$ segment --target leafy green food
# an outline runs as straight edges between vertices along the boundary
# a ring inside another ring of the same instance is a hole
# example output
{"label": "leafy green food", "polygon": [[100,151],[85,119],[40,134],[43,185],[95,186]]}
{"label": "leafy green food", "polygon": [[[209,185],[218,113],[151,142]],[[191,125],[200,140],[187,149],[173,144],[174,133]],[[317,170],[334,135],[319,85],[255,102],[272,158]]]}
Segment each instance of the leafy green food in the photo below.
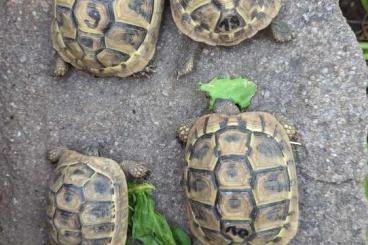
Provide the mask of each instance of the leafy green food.
{"label": "leafy green food", "polygon": [[[359,44],[363,51],[363,55],[365,60],[368,60],[368,42],[360,42]],[[368,3],[368,0],[367,1]]]}
{"label": "leafy green food", "polygon": [[199,89],[207,94],[210,98],[209,105],[209,109],[214,110],[214,104],[217,99],[226,99],[230,100],[237,105],[242,109],[247,108],[250,104],[252,97],[255,95],[257,88],[256,84],[251,81],[244,78],[238,77],[240,78],[230,79],[229,78],[221,79],[215,78],[208,83],[199,83]]}
{"label": "leafy green food", "polygon": [[[190,245],[190,239],[185,233],[177,228],[173,229],[175,234],[179,234],[178,236],[174,235],[164,216],[155,211],[155,204],[152,195],[152,191],[155,189],[153,185],[146,183],[141,184],[135,183],[128,183],[129,197],[129,206],[130,210],[129,215],[129,226],[131,233],[131,237],[127,244],[131,244],[135,239],[145,245]],[[189,238],[189,243],[182,243],[184,235],[185,234]],[[177,243],[175,237],[179,238]]]}
{"label": "leafy green food", "polygon": [[177,227],[173,227],[175,228],[171,228],[171,231],[173,235],[174,239],[176,243],[176,245],[191,245],[191,240],[189,236],[181,229]]}
{"label": "leafy green food", "polygon": [[368,14],[368,0],[361,0],[361,3],[363,7],[364,8],[366,13]]}

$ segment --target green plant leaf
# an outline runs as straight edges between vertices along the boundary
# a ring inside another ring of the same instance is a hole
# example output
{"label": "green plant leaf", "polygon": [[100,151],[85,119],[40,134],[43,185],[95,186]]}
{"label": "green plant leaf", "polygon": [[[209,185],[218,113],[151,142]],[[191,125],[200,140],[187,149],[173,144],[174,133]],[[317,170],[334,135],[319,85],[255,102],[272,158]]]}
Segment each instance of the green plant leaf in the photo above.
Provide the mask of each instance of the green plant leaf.
{"label": "green plant leaf", "polygon": [[191,245],[191,240],[189,236],[181,229],[177,227],[172,227],[171,229],[174,239],[176,243],[176,245]]}
{"label": "green plant leaf", "polygon": [[242,109],[246,108],[250,105],[252,97],[255,95],[257,88],[256,84],[249,80],[244,78],[239,77],[234,79],[221,79],[215,78],[208,83],[199,83],[199,89],[204,92],[208,95],[210,99],[209,104],[209,109],[213,110],[216,99],[226,99],[230,100],[237,105]]}
{"label": "green plant leaf", "polygon": [[361,48],[365,50],[367,50],[368,48],[368,42],[359,42],[360,49]]}
{"label": "green plant leaf", "polygon": [[135,239],[145,245],[177,245],[170,227],[163,215],[155,211],[155,204],[152,196],[152,192],[154,189],[153,185],[146,183],[141,184],[135,183],[128,183],[129,203],[129,230],[132,236],[126,244],[132,244]]}
{"label": "green plant leaf", "polygon": [[361,3],[363,7],[365,10],[366,14],[368,14],[368,0],[361,0]]}

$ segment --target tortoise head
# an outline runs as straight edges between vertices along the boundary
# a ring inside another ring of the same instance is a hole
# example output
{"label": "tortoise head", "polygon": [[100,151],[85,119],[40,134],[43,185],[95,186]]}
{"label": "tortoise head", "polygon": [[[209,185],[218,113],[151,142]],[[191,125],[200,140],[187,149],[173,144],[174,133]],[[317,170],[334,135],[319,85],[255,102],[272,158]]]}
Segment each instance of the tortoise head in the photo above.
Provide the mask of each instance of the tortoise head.
{"label": "tortoise head", "polygon": [[217,113],[231,115],[235,115],[239,113],[240,113],[240,111],[238,107],[235,103],[230,100],[224,99],[216,99],[214,106],[214,112]]}

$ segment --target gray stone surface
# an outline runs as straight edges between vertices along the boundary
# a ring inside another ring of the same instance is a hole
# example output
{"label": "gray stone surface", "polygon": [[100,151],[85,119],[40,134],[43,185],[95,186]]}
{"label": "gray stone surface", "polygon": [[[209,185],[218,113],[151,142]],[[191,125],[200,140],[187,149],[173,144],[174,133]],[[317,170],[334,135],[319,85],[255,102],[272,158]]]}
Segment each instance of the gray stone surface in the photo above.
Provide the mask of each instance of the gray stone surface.
{"label": "gray stone surface", "polygon": [[150,79],[137,79],[97,78],[80,71],[73,70],[67,78],[58,81],[49,75],[54,53],[49,40],[49,26],[51,18],[51,0],[0,0],[0,19],[0,78],[0,244],[34,245],[47,244],[45,213],[47,182],[54,168],[45,160],[45,152],[51,146],[60,143],[79,149],[93,142],[101,144],[103,155],[119,160],[130,158],[144,160],[153,170],[152,182],[158,187],[155,193],[158,209],[164,212],[171,223],[187,228],[184,216],[184,199],[180,184],[183,162],[183,149],[175,138],[175,129],[181,120],[200,115],[206,111],[206,97],[195,89],[198,81],[206,81],[216,76],[247,76],[258,84],[258,93],[250,109],[282,112],[294,121],[299,128],[300,138],[306,149],[300,148],[301,160],[297,165],[300,188],[300,229],[292,244],[363,244],[368,215],[362,188],[366,159],[364,148],[368,115],[365,87],[366,67],[354,37],[339,10],[337,1],[329,0],[284,0],[283,18],[298,32],[296,40],[287,44],[276,44],[268,31],[263,31],[253,39],[233,48],[205,48],[200,56],[197,67],[193,74],[181,80],[174,79],[179,50],[185,39],[180,36],[172,20],[167,4],[156,55],[153,63],[157,66],[156,74]]}

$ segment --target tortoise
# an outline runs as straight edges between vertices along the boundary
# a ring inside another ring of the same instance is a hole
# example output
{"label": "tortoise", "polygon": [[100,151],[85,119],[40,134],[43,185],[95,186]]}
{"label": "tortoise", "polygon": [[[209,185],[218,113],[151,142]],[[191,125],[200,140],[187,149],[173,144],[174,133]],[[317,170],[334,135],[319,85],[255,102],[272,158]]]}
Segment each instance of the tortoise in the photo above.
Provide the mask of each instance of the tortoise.
{"label": "tortoise", "polygon": [[129,177],[142,178],[147,177],[151,172],[140,162],[128,160],[118,163],[111,159],[95,156],[85,155],[69,149],[65,147],[60,146],[52,149],[48,152],[48,157],[51,162],[57,163],[55,176],[50,182],[48,198],[47,219],[50,228],[49,232],[50,244],[55,245],[88,244],[111,245],[118,245],[125,244],[127,234],[128,218],[128,195],[127,184],[125,174]]}
{"label": "tortoise", "polygon": [[286,244],[295,236],[298,226],[298,193],[296,169],[290,138],[295,136],[295,128],[282,116],[276,117],[266,112],[247,112],[239,113],[239,109],[232,102],[225,100],[215,100],[215,113],[205,115],[191,123],[186,123],[177,129],[178,138],[186,144],[185,153],[186,166],[184,173],[184,186],[186,194],[190,229],[194,235],[201,243],[214,245],[241,244],[261,245],[266,244]]}
{"label": "tortoise", "polygon": [[154,55],[156,46],[163,8],[164,0],[54,0],[53,10],[54,14],[51,27],[51,34],[53,47],[57,52],[54,71],[54,76],[64,76],[68,69],[68,63],[72,64],[75,68],[88,71],[97,76],[110,76],[127,77],[146,68],[147,72],[151,69],[147,65]]}
{"label": "tortoise", "polygon": [[[294,34],[288,24],[276,17],[281,9],[281,0],[170,0],[173,19],[180,31],[196,42],[204,43],[213,46],[231,46],[236,45],[246,39],[253,37],[256,33],[270,25],[274,37],[276,41],[283,42],[293,39]],[[196,50],[198,50],[198,45],[192,43],[189,45],[185,45],[183,59],[181,56],[179,66],[178,77],[182,76],[190,72],[193,68],[194,56]]]}

